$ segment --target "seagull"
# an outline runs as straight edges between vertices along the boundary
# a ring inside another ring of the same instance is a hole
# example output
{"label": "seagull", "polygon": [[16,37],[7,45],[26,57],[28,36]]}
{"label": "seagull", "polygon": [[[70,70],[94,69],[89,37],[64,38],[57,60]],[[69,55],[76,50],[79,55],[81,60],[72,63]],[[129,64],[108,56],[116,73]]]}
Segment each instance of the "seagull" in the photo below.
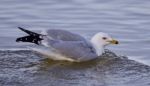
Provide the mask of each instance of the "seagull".
{"label": "seagull", "polygon": [[64,30],[54,29],[50,29],[45,32],[46,33],[41,34],[27,30],[21,27],[17,27],[21,30],[28,34],[27,36],[17,38],[16,41],[17,42],[28,42],[33,43],[39,46],[30,48],[34,51],[38,52],[38,53],[48,57],[49,58],[53,60],[63,60],[75,62],[79,62],[92,60],[97,58],[103,54],[104,52],[105,46],[112,44],[119,44],[119,42],[111,37],[111,36],[106,33],[102,32],[99,32],[94,35],[91,39],[92,40],[88,40],[83,37],[80,35]]}

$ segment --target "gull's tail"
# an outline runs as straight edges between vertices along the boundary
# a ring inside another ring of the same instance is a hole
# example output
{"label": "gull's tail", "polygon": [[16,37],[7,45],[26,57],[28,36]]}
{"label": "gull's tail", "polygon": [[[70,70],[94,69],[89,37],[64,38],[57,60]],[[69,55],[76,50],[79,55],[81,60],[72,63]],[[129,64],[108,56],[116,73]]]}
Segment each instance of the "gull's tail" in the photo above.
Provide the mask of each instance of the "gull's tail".
{"label": "gull's tail", "polygon": [[18,28],[28,34],[27,36],[17,38],[16,41],[17,42],[21,42],[19,41],[23,42],[27,42],[34,43],[38,45],[41,44],[42,39],[43,41],[43,36],[47,36],[45,35],[39,34],[25,29],[20,27],[18,27]]}

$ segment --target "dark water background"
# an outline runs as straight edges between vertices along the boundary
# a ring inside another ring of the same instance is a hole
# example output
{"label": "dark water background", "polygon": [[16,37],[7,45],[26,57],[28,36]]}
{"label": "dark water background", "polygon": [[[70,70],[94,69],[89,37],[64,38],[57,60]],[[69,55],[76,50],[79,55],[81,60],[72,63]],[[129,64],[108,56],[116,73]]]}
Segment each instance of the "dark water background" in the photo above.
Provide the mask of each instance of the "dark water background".
{"label": "dark water background", "polygon": [[[51,29],[63,29],[71,31],[80,34],[88,39],[90,39],[95,33],[100,31],[108,33],[120,41],[120,45],[116,46],[112,46],[106,47],[118,55],[124,55],[131,59],[142,63],[143,64],[137,63],[133,61],[127,60],[121,60],[119,59],[115,60],[107,61],[103,63],[100,63],[104,61],[89,63],[78,64],[66,65],[69,63],[59,62],[54,62],[52,61],[48,62],[48,68],[46,65],[46,71],[37,66],[41,64],[40,58],[36,56],[32,53],[28,51],[0,51],[1,63],[0,78],[1,76],[0,84],[6,86],[47,86],[64,85],[68,86],[72,85],[77,86],[98,86],[96,85],[103,86],[146,86],[150,85],[149,81],[149,67],[141,64],[149,65],[150,65],[150,4],[150,0],[0,0],[0,50],[7,50],[26,49],[27,44],[18,44],[14,42],[15,38],[25,34],[16,28],[19,26],[39,32],[42,30]],[[93,65],[85,66],[88,64],[92,64]],[[31,58],[24,58],[29,57]]]}

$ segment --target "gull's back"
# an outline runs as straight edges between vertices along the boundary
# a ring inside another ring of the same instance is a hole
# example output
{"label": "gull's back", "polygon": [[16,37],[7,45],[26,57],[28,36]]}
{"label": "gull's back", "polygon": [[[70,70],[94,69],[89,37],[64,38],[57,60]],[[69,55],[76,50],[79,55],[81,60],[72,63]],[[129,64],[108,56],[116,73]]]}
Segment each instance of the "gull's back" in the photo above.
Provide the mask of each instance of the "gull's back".
{"label": "gull's back", "polygon": [[52,39],[66,41],[85,41],[85,38],[77,34],[69,32],[70,31],[63,30],[53,29],[49,29],[51,30],[47,30],[46,34],[52,38]]}

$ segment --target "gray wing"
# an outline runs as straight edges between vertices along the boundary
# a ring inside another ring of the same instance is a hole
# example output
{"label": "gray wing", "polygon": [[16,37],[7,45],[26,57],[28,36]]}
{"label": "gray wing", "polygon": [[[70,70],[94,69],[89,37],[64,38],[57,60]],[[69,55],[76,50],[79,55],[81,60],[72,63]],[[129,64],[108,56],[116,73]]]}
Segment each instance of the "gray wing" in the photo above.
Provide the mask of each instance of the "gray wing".
{"label": "gray wing", "polygon": [[95,51],[92,46],[87,45],[84,41],[64,41],[62,42],[58,42],[53,44],[53,48],[54,48],[61,54],[65,56],[75,60],[78,61],[85,61],[90,60],[96,58],[97,58],[97,56],[95,52]]}
{"label": "gray wing", "polygon": [[86,61],[92,59],[97,58],[97,56],[94,49],[93,48],[89,42],[88,41],[87,42],[85,38],[79,35],[72,33],[68,31],[62,30],[58,30],[54,29],[56,30],[50,29],[52,30],[48,30],[47,32],[48,38],[45,38],[46,47],[47,46],[49,46],[54,49],[60,54],[75,60],[78,61]]}
{"label": "gray wing", "polygon": [[55,29],[51,29],[47,31],[47,35],[53,39],[56,40],[69,41],[85,41],[85,38],[77,34],[69,32],[70,31],[62,30]]}

